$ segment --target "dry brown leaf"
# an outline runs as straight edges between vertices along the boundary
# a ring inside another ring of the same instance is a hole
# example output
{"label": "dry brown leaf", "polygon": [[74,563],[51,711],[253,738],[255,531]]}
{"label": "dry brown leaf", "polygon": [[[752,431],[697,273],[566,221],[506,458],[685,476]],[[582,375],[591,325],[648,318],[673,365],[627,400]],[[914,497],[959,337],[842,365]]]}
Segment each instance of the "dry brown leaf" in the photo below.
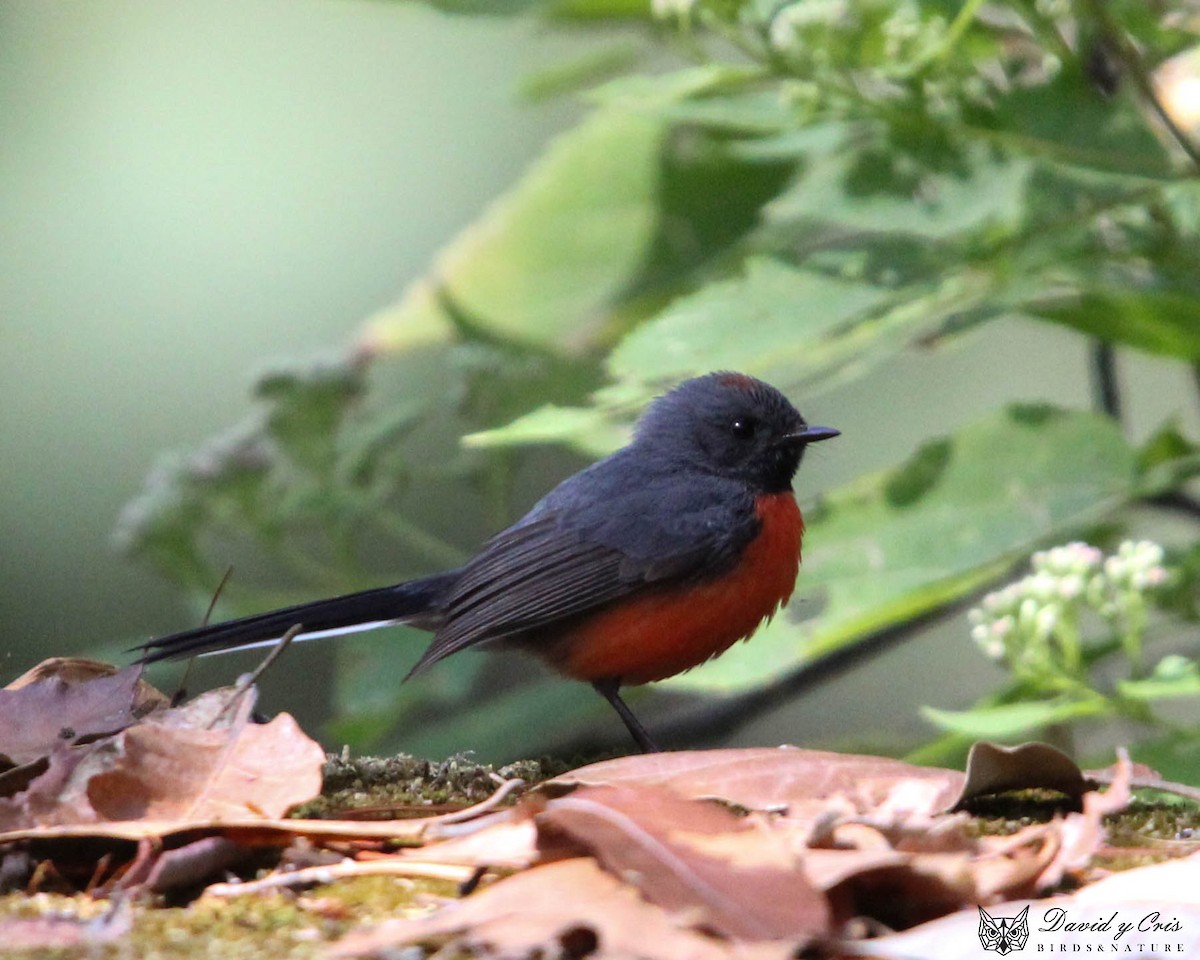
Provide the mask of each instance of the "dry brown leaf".
{"label": "dry brown leaf", "polygon": [[[958,771],[921,767],[887,758],[780,747],[661,753],[615,759],[585,766],[555,779],[552,784],[616,785],[647,785],[668,787],[683,796],[693,798],[718,798],[754,810],[800,807],[808,801],[822,801],[835,796],[844,796],[862,813],[896,801],[896,791],[900,791],[906,805],[919,801],[929,815],[949,808],[960,792],[965,777]],[[920,781],[921,788],[915,788],[912,781]]]}
{"label": "dry brown leaf", "polygon": [[1010,747],[982,741],[972,745],[968,756],[965,782],[955,808],[976,797],[1022,789],[1044,789],[1055,790],[1077,800],[1086,792],[1088,786],[1083,773],[1073,760],[1063,752],[1045,743],[1031,742]]}
{"label": "dry brown leaf", "polygon": [[48,755],[59,745],[73,743],[81,738],[113,733],[129,726],[151,711],[167,704],[164,696],[141,679],[141,667],[134,666],[119,670],[110,665],[80,658],[55,658],[39,664],[0,691],[0,766],[22,765]]}
{"label": "dry brown leaf", "polygon": [[1083,813],[1068,813],[1061,821],[1057,821],[1062,843],[1055,856],[1038,877],[1038,887],[1043,890],[1058,886],[1066,874],[1077,874],[1085,869],[1106,839],[1103,818],[1124,809],[1131,799],[1131,786],[1132,767],[1125,750],[1119,750],[1117,768],[1111,786],[1102,793],[1096,789],[1083,795]]}
{"label": "dry brown leaf", "polygon": [[[495,812],[480,819],[476,828],[413,850],[410,854],[424,861],[507,869],[521,869],[531,866],[538,858],[537,831],[528,806],[522,806]],[[442,832],[431,830],[425,834]]]}
{"label": "dry brown leaf", "polygon": [[688,929],[663,910],[642,900],[636,890],[601,870],[590,858],[577,858],[556,862],[514,875],[423,918],[387,921],[372,929],[350,934],[333,947],[332,956],[342,958],[392,955],[399,946],[453,943],[458,951],[495,960],[525,960],[533,956],[587,956],[592,960],[611,958],[660,960],[782,960],[793,955],[794,944],[731,945]]}
{"label": "dry brown leaf", "polygon": [[[87,658],[71,657],[58,657],[47,659],[34,666],[2,688],[11,692],[44,680],[55,679],[74,684],[79,684],[96,679],[115,675],[132,669],[136,672],[139,668],[120,668],[108,663]],[[149,683],[141,679],[137,693],[138,705],[144,709],[168,705],[169,699]]]}
{"label": "dry brown leaf", "polygon": [[[861,874],[877,870],[904,866],[909,862],[910,856],[890,848],[873,847],[862,849],[811,849],[803,855],[802,866],[807,879],[817,890],[829,891]],[[857,914],[857,909],[850,914]]]}
{"label": "dry brown leaf", "polygon": [[248,843],[283,846],[298,836],[319,842],[367,840],[386,840],[394,838],[418,838],[437,821],[436,817],[408,820],[376,821],[337,821],[333,820],[248,817],[238,822],[216,816],[191,820],[152,820],[36,826],[9,830],[0,834],[0,845],[29,840],[72,840],[92,838],[133,841],[144,839],[164,839],[180,835],[217,834],[238,838]]}
{"label": "dry brown leaf", "polygon": [[979,849],[972,866],[977,892],[975,902],[986,904],[1008,899],[1033,895],[1041,886],[1037,880],[1062,848],[1061,820],[1045,824],[1035,824],[1008,836],[993,836],[979,838]]}
{"label": "dry brown leaf", "polygon": [[[401,838],[416,842],[428,837],[462,836],[474,829],[486,829],[494,817],[508,817],[512,811],[491,812],[496,796],[511,791],[511,781],[507,781],[488,799],[471,808],[429,817],[382,821],[260,818],[256,816],[237,821],[216,817],[190,819],[148,820],[32,826],[0,831],[0,846],[31,840],[47,842],[62,841],[66,846],[74,847],[73,841],[86,838],[128,841],[155,840],[170,843],[183,837],[192,838],[208,835],[225,836],[245,844],[285,847],[300,838],[316,844],[329,843],[342,847],[359,841],[369,844]],[[481,825],[463,822],[473,811]]]}
{"label": "dry brown leaf", "polygon": [[794,939],[828,932],[829,912],[824,898],[810,886],[783,839],[762,822],[740,818],[713,803],[684,799],[663,787],[627,786],[585,788],[547,803],[545,810],[534,818],[539,832],[539,847],[550,856],[591,854],[612,874],[629,879],[652,902],[673,911],[692,911],[704,926],[730,937],[752,940]]}
{"label": "dry brown leaf", "polygon": [[[816,888],[827,892],[837,926],[855,917],[870,917],[892,928],[905,928],[980,901],[978,865],[973,848],[953,852],[905,852],[877,845],[860,849],[812,849],[804,855],[803,864],[806,875]],[[1022,873],[1026,880],[1024,890],[1037,870],[1026,868]],[[1020,870],[1019,862],[1010,865],[1011,874]]]}
{"label": "dry brown leaf", "polygon": [[266,724],[242,723],[228,728],[205,730],[148,722],[129,729],[114,738],[115,763],[89,779],[87,795],[98,817],[103,820],[172,819],[219,819],[242,820],[252,817],[280,817],[292,807],[319,794],[325,756],[322,747],[307,737],[289,714],[279,714]]}
{"label": "dry brown leaf", "polygon": [[75,791],[69,795],[67,789],[75,770],[91,751],[90,747],[75,748],[60,744],[51,755],[37,764],[41,771],[26,786],[11,797],[0,798],[0,836],[10,831],[19,830],[37,824],[59,822],[60,817],[66,822],[85,821],[93,817],[90,804]]}
{"label": "dry brown leaf", "polygon": [[1057,831],[1050,825],[1038,825],[1013,836],[976,838],[960,828],[932,838],[924,847],[906,834],[902,836],[902,846],[895,846],[888,833],[858,822],[840,825],[831,835],[838,847],[810,849],[803,854],[803,868],[812,885],[828,893],[838,923],[855,916],[868,916],[900,929],[971,903],[986,903],[1034,892],[1034,881],[1061,846]]}
{"label": "dry brown leaf", "polygon": [[[0,801],[0,829],[8,833],[22,829],[108,821],[171,820],[241,820],[282,816],[289,808],[319,793],[325,752],[304,734],[289,715],[281,714],[264,726],[248,722],[253,703],[252,690],[239,694],[230,689],[175,710],[166,710],[116,735],[84,746],[60,749],[49,759],[48,768],[22,792]],[[196,725],[197,714],[207,725]]]}

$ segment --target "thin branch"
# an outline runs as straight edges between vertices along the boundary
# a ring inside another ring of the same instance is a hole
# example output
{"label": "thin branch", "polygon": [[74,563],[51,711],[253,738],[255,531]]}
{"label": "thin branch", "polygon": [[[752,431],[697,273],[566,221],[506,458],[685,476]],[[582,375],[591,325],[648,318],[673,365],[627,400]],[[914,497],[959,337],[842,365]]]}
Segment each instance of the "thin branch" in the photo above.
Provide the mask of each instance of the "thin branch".
{"label": "thin branch", "polygon": [[270,650],[266,657],[262,661],[251,673],[242,678],[224,706],[213,719],[209,726],[213,727],[224,715],[232,704],[236,703],[249,692],[261,677],[278,659],[290,645],[303,628],[303,624],[297,623],[288,630]]}
{"label": "thin branch", "polygon": [[232,576],[233,570],[233,566],[228,564],[220,581],[211,596],[208,606],[201,622],[201,626],[207,626],[211,618],[219,599]]}
{"label": "thin branch", "polygon": [[1091,343],[1091,362],[1092,384],[1096,406],[1107,415],[1120,423],[1122,415],[1122,404],[1116,369],[1116,351],[1112,343],[1094,339]]}
{"label": "thin branch", "polygon": [[1164,509],[1185,514],[1191,518],[1200,521],[1200,500],[1179,491],[1170,491],[1149,498],[1145,501],[1151,505]]}
{"label": "thin branch", "polygon": [[1107,43],[1127,73],[1131,76],[1141,96],[1194,166],[1200,172],[1200,148],[1176,122],[1160,99],[1152,77],[1143,60],[1140,51],[1111,14],[1107,0],[1089,0],[1088,4],[1094,19]]}
{"label": "thin branch", "polygon": [[[211,595],[209,603],[201,622],[201,626],[207,626],[214,612],[218,602],[233,573],[233,566],[229,564],[217,586]],[[176,690],[169,701],[172,707],[180,706],[186,698],[187,685],[197,658],[192,656],[187,662],[183,676],[179,681]]]}

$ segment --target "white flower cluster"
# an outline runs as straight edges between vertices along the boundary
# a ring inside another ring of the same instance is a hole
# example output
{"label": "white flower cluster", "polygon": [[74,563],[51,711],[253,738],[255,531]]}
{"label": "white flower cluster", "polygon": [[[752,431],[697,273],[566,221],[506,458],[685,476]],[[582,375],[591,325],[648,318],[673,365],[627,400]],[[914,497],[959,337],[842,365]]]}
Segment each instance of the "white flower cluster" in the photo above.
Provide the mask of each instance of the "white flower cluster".
{"label": "white flower cluster", "polygon": [[1169,580],[1168,571],[1163,567],[1164,553],[1162,546],[1149,541],[1125,541],[1120,545],[1116,554],[1107,558],[1104,563],[1104,574],[1113,586],[1140,592],[1163,585]]}
{"label": "white flower cluster", "polygon": [[[1160,545],[1147,541],[1124,541],[1113,555],[1106,557],[1099,548],[1077,541],[1032,555],[1032,572],[1022,579],[986,596],[980,606],[970,611],[971,637],[989,658],[1008,662],[1015,668],[1056,665],[1074,673],[1081,666],[1080,621],[1083,609],[1092,608],[1124,637],[1134,632],[1138,641],[1144,621],[1145,593],[1167,583],[1171,577],[1163,565],[1164,553]],[[1131,655],[1137,643],[1129,643]]]}

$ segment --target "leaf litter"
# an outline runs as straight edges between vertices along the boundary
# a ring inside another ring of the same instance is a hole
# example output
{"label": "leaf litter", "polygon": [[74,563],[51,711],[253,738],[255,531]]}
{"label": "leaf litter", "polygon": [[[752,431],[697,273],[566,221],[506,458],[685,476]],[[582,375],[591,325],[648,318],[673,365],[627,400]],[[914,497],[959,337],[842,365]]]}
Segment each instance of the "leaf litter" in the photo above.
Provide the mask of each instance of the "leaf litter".
{"label": "leaf litter", "polygon": [[[1123,756],[1112,770],[1086,775],[1068,757],[1042,744],[1009,749],[977,744],[965,772],[915,767],[897,760],[787,748],[695,751],[622,758],[581,767],[527,791],[520,780],[495,777],[496,792],[480,804],[435,815],[386,820],[296,819],[286,814],[319,794],[325,755],[285,713],[264,724],[253,721],[254,689],[250,684],[213,691],[175,708],[134,673],[52,660],[4,691],[0,703],[0,748],[9,768],[0,773],[0,883],[9,889],[70,888],[121,903],[130,895],[221,899],[271,895],[375,876],[458,885],[459,897],[432,896],[371,928],[344,924],[328,936],[330,957],[380,957],[406,947],[441,948],[477,957],[785,957],[805,948],[818,955],[906,956],[940,956],[918,932],[966,922],[977,904],[999,910],[1075,887],[1077,901],[1103,872],[1095,862],[1106,843],[1104,818],[1128,804],[1133,768]],[[994,790],[1055,790],[1063,809],[1046,823],[1027,823],[1003,835],[982,835],[966,810]],[[106,942],[130,922],[38,921],[0,918],[0,938],[43,946]],[[1177,861],[1163,896],[1200,879],[1196,856]],[[1113,894],[1110,903],[1135,897],[1136,888]]]}

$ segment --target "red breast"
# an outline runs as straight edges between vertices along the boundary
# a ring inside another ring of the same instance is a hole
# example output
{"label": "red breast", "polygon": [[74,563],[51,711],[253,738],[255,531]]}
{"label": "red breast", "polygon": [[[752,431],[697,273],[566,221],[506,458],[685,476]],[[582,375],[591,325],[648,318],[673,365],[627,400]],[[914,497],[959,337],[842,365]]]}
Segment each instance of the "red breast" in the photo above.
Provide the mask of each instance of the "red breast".
{"label": "red breast", "polygon": [[757,537],[747,546],[736,566],[721,577],[701,584],[653,591],[632,600],[618,601],[614,606],[583,621],[537,652],[568,677],[588,681],[617,677],[626,685],[656,681],[691,668],[717,656],[752,633],[791,597],[797,577],[804,524],[792,491],[760,496],[756,503],[756,514],[761,525]]}

